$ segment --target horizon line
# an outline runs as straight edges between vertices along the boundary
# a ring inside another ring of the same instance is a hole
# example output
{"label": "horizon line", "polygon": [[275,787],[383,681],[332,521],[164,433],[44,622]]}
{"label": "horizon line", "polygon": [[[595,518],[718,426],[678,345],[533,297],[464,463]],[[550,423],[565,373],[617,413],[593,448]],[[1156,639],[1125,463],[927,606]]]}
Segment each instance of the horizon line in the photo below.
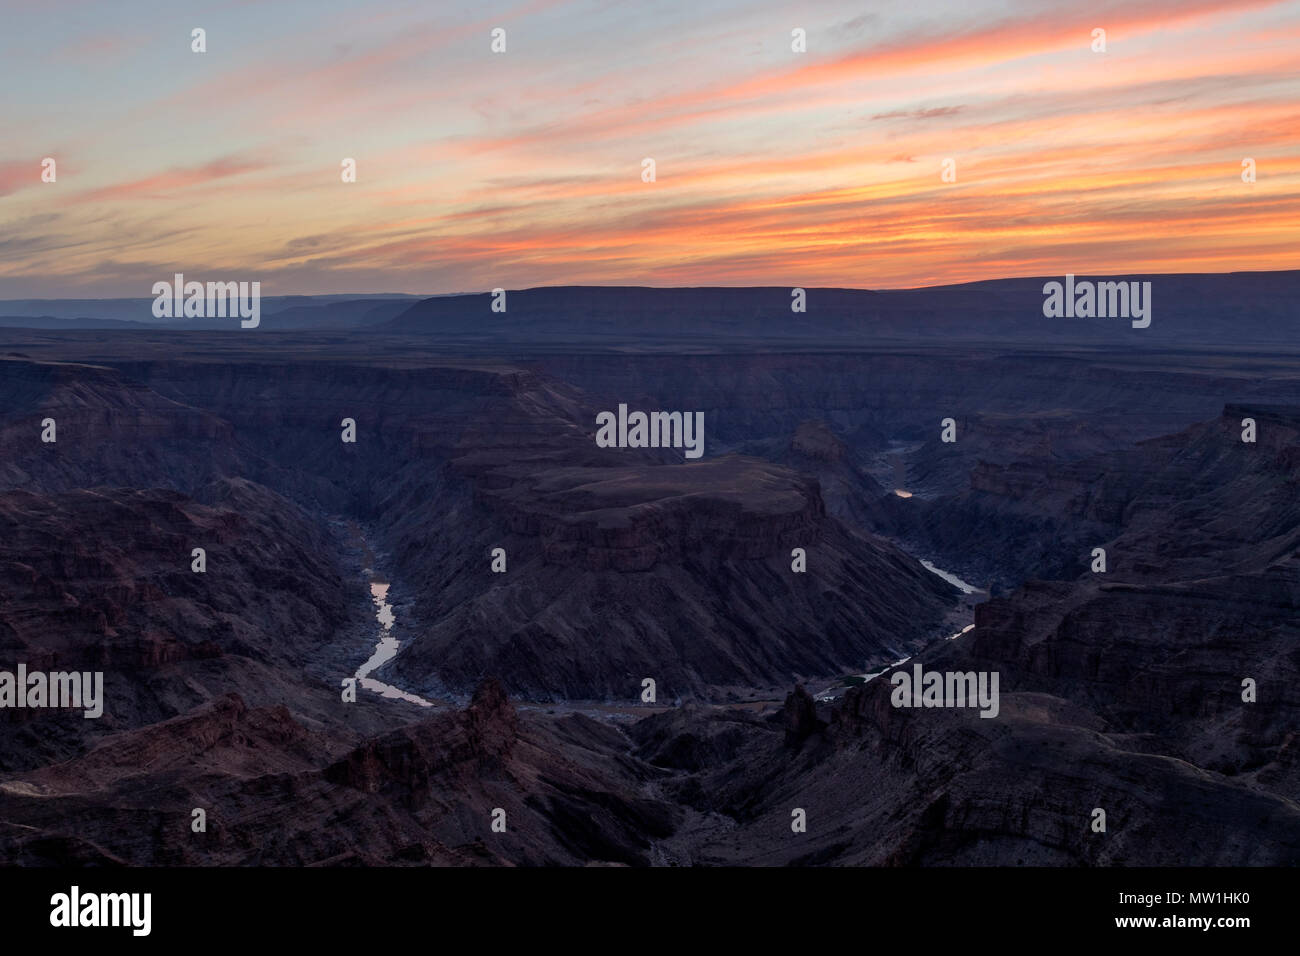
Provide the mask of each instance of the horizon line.
{"label": "horizon line", "polygon": [[[850,286],[795,286],[783,284],[763,285],[722,284],[716,285],[651,285],[624,283],[565,283],[514,288],[504,287],[506,292],[516,293],[552,289],[630,289],[664,291],[709,289],[734,290],[805,288],[809,290],[871,292],[907,292],[957,288],[1000,282],[1030,281],[1068,275],[1087,277],[1104,275],[1110,278],[1147,277],[1216,277],[1266,275],[1274,276],[1300,272],[1300,264],[1296,268],[1214,271],[1163,272],[1120,272],[1106,273],[1087,271],[1025,275],[1005,275],[988,278],[929,285],[885,287]],[[392,291],[366,292],[275,292],[268,294],[264,298],[340,298],[361,299],[386,296],[422,299],[466,297],[491,294],[492,290],[415,293]],[[158,297],[152,293],[138,296],[98,296],[90,295],[1,297],[0,302],[33,302],[88,301],[112,302],[150,301]]]}

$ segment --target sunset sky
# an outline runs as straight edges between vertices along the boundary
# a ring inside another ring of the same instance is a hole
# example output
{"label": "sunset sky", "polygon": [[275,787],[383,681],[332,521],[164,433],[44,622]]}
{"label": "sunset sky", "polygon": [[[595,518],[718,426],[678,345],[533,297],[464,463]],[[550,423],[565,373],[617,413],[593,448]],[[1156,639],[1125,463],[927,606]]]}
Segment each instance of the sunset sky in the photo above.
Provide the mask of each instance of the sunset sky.
{"label": "sunset sky", "polygon": [[[1205,0],[867,3],[640,0],[633,2],[92,2],[2,3],[0,8],[0,297],[149,296],[152,284],[177,272],[201,280],[261,280],[263,294],[362,292],[442,293],[563,284],[769,285],[895,288],[1007,276],[1300,268],[1300,2]],[[207,53],[190,52],[192,28],[207,30]],[[359,181],[342,183],[340,162],[355,157]],[[506,29],[507,52],[491,53],[491,29]],[[41,182],[41,160],[57,160],[57,183]],[[806,29],[808,52],[791,52],[792,29]],[[1242,183],[1242,158],[1255,158],[1258,182]],[[656,160],[657,182],[641,182],[644,157]],[[1106,30],[1106,53],[1091,50],[1094,27]],[[941,181],[943,159],[955,159],[957,182]]]}

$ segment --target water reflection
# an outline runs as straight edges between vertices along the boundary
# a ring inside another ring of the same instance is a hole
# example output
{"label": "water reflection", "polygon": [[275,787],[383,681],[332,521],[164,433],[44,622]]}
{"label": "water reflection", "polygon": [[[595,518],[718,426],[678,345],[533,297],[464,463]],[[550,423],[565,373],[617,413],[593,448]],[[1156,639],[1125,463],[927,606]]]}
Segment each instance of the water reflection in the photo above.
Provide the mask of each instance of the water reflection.
{"label": "water reflection", "polygon": [[373,574],[368,568],[365,572],[371,575],[369,586],[372,600],[376,608],[376,619],[380,626],[379,639],[371,656],[356,672],[355,676],[363,688],[389,699],[401,699],[425,707],[433,706],[432,702],[394,686],[367,676],[395,657],[402,642],[389,634],[395,623],[393,607],[387,601],[390,583]]}

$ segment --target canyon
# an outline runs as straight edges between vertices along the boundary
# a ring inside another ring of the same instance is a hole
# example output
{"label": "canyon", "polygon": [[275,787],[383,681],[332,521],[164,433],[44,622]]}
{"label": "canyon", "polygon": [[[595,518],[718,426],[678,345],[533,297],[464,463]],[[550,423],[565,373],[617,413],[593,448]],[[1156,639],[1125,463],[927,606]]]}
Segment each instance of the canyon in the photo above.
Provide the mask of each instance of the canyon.
{"label": "canyon", "polygon": [[[821,315],[802,331],[763,317],[761,290],[644,290],[615,309],[611,290],[526,290],[498,318],[475,295],[403,302],[351,329],[333,301],[324,327],[278,330],[268,309],[258,330],[4,328],[0,373],[0,668],[104,671],[104,716],[0,709],[0,859],[12,864],[321,865],[1293,865],[1300,861],[1300,616],[1300,353],[1281,345],[1271,309],[1292,275],[1221,278],[1254,291],[1263,312],[1240,340],[1272,343],[1256,349],[1218,342],[1219,321],[1188,305],[1179,344],[1180,294],[1158,286],[1162,320],[1116,341],[1061,341],[1059,329],[1008,322],[1007,340],[955,343],[902,332],[939,319],[950,296],[975,296],[974,315],[998,314],[1012,295],[1041,313],[1041,283],[905,295],[838,291],[887,313],[878,334],[853,336],[852,314]],[[708,455],[689,461],[680,447],[601,447],[596,414],[619,407],[698,410],[710,426]],[[903,663],[930,672],[997,674],[998,709],[892,706],[890,671]],[[345,703],[340,678],[374,683]],[[338,440],[342,417],[356,421],[356,444]],[[190,831],[193,808],[207,809],[207,833]],[[790,832],[794,807],[807,811],[807,833]],[[44,418],[58,421],[58,442],[40,441]],[[1106,810],[1107,832],[1088,829],[1093,809]],[[207,570],[191,571],[192,548],[206,548]],[[940,441],[942,419],[956,421],[957,442]],[[833,301],[837,290],[810,290],[810,306]],[[1241,441],[1245,417],[1257,421],[1257,442]],[[1090,570],[1094,548],[1106,551],[1105,573]]]}

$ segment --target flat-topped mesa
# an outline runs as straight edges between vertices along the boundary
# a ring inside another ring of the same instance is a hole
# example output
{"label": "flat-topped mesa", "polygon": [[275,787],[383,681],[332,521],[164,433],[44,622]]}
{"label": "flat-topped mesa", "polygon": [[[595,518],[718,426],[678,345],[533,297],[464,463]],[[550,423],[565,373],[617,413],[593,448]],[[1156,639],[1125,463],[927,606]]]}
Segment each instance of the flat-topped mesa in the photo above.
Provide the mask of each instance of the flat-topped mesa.
{"label": "flat-topped mesa", "polygon": [[[304,362],[252,361],[223,364],[202,361],[170,360],[121,364],[124,372],[162,394],[215,412],[273,462],[326,475],[342,482],[359,467],[370,467],[375,475],[387,472],[394,455],[433,461],[470,456],[483,459],[472,467],[508,462],[510,453],[524,447],[541,450],[557,441],[578,442],[589,415],[579,408],[576,390],[526,369],[500,362],[428,362],[396,367],[356,362]],[[357,421],[358,448],[371,450],[362,462],[352,462],[337,455],[339,421],[346,416]]]}
{"label": "flat-topped mesa", "polygon": [[[490,345],[499,351],[504,343],[554,350],[559,342],[579,344],[587,351],[608,350],[643,343],[658,347],[721,341],[744,348],[758,342],[813,344],[820,349],[830,343],[967,341],[1012,343],[1017,349],[1041,343],[1119,341],[1153,345],[1289,344],[1299,271],[1266,273],[1077,276],[1078,291],[1097,282],[1102,300],[1086,311],[1126,316],[1117,321],[1044,318],[1045,282],[1057,283],[1060,310],[1085,303],[1063,286],[1062,276],[1021,277],[915,289],[880,290],[806,287],[807,312],[792,315],[790,287],[705,287],[679,288],[564,286],[503,290],[505,311],[494,311],[494,295],[487,293],[441,296],[419,300],[392,319],[372,327],[377,333],[436,337],[439,343]],[[1176,322],[1151,321],[1149,290],[1154,288],[1161,315],[1178,317]]]}
{"label": "flat-topped mesa", "polygon": [[46,417],[55,418],[64,450],[79,442],[83,444],[109,440],[132,441],[159,439],[229,440],[234,433],[230,425],[210,412],[170,399],[108,367],[88,364],[39,362],[4,357],[0,362],[0,433],[7,443],[22,442],[21,447],[40,446],[37,423]]}
{"label": "flat-topped mesa", "polygon": [[641,465],[622,468],[568,468],[546,471],[528,484],[480,491],[478,499],[500,514],[511,532],[541,538],[544,557],[554,564],[577,564],[593,570],[637,571],[705,552],[720,558],[762,558],[819,540],[826,513],[817,480],[760,460],[731,455],[716,460],[684,465]]}

